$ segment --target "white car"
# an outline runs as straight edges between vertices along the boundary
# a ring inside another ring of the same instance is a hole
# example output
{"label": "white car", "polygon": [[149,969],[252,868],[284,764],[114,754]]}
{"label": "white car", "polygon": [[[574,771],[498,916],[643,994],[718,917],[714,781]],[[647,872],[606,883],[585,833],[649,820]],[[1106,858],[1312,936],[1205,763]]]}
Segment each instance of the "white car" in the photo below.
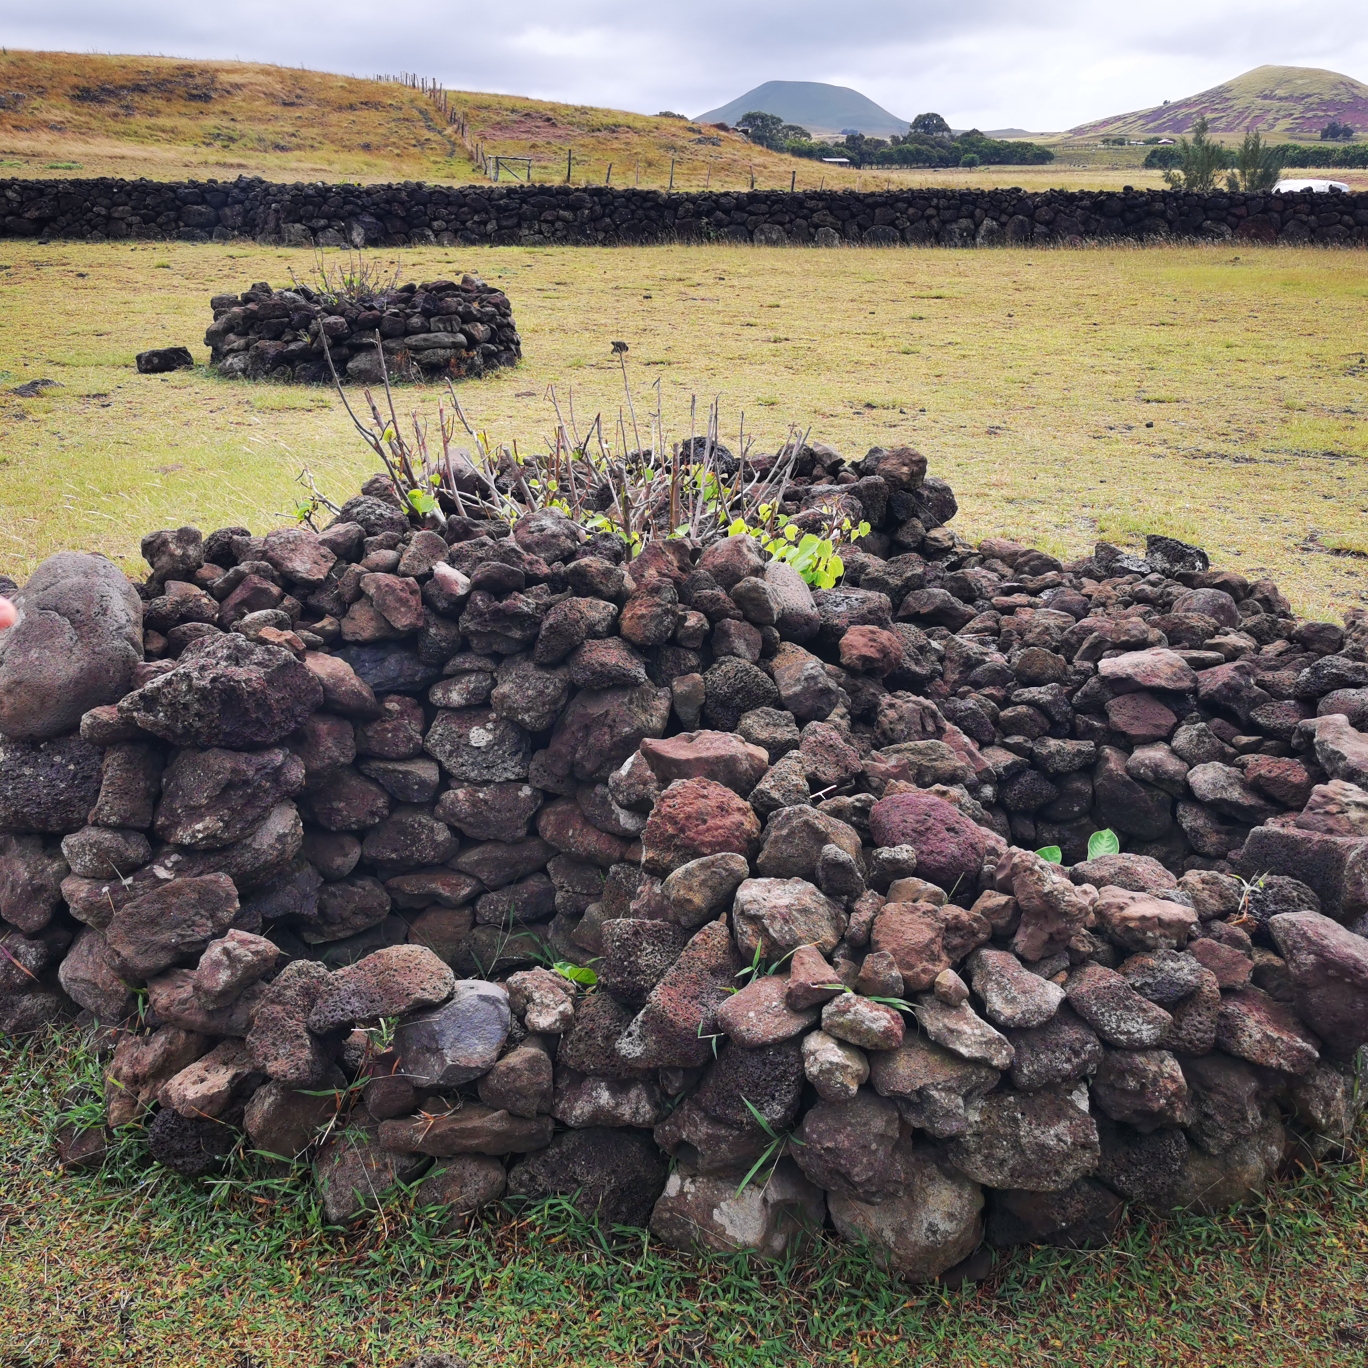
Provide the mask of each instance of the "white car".
{"label": "white car", "polygon": [[1317,192],[1327,192],[1336,191],[1349,194],[1351,188],[1347,183],[1322,179],[1281,179],[1273,186],[1272,193]]}

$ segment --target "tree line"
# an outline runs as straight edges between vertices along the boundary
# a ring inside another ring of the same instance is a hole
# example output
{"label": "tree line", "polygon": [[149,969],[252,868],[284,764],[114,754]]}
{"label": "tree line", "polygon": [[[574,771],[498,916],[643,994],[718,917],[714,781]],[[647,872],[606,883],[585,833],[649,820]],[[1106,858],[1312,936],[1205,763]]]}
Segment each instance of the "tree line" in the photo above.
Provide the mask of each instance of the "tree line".
{"label": "tree line", "polygon": [[816,140],[807,129],[760,110],[745,113],[736,126],[752,143],[789,155],[817,160],[842,156],[858,167],[972,167],[982,165],[1018,165],[1045,164],[1054,160],[1054,152],[1039,144],[989,138],[976,128],[956,135],[941,115],[934,113],[919,114],[905,133],[885,139],[848,131],[838,140]]}

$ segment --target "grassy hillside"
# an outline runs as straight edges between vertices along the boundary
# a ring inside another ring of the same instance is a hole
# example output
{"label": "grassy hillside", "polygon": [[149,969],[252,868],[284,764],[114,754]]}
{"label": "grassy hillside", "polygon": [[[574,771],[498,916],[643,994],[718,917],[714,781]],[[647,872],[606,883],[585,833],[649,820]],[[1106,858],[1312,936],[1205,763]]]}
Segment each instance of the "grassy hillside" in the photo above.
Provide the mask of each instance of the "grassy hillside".
{"label": "grassy hillside", "polygon": [[795,169],[802,184],[857,182],[857,173],[803,162],[753,146],[740,136],[680,119],[492,94],[447,92],[449,110],[464,117],[465,139],[425,93],[398,83],[249,63],[11,51],[0,54],[0,175],[233,178],[241,173],[286,181],[304,179],[482,181],[471,151],[533,158],[535,179],[562,181],[570,152],[574,182],[603,182],[612,166],[612,182],[668,186],[673,159],[676,186],[748,186],[752,172],[760,185],[787,188]]}
{"label": "grassy hillside", "polygon": [[395,84],[241,62],[195,62],[164,58],[35,53],[10,50],[0,56],[0,152],[7,174],[72,173],[51,163],[78,163],[85,174],[221,177],[254,173],[285,181],[327,175],[374,180],[396,176],[469,175],[469,161],[452,162],[453,151],[465,152],[454,138],[443,135],[424,95]]}
{"label": "grassy hillside", "polygon": [[1259,128],[1265,139],[1315,140],[1332,118],[1368,134],[1368,86],[1351,77],[1323,69],[1265,65],[1196,95],[1151,108],[1087,123],[1069,131],[1072,137],[1176,135],[1187,132],[1198,117],[1206,117],[1215,133],[1238,137],[1251,127]]}
{"label": "grassy hillside", "polygon": [[307,180],[481,182],[486,178],[470,154],[476,146],[490,155],[532,156],[537,180],[563,180],[569,151],[574,182],[603,182],[612,163],[612,182],[663,188],[669,184],[672,158],[676,188],[749,186],[752,174],[759,188],[842,186],[873,189],[893,185],[1103,189],[1160,184],[1160,173],[1140,170],[1135,149],[1061,149],[1061,159],[1051,166],[864,172],[826,166],[757,148],[739,136],[685,120],[499,95],[448,91],[447,108],[465,119],[465,141],[428,96],[401,84],[249,63],[9,51],[0,53],[0,176],[70,177],[104,175],[161,179],[229,179],[248,174],[281,181]]}

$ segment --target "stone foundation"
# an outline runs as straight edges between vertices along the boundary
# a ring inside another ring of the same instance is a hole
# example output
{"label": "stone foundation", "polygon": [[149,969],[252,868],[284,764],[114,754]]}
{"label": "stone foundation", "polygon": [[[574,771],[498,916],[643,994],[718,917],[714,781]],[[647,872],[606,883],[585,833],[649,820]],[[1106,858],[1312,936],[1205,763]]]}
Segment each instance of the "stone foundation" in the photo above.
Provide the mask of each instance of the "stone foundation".
{"label": "stone foundation", "polygon": [[[1211,567],[1201,550],[1155,536],[1142,557],[1105,544],[1072,563],[1000,538],[972,546],[953,532],[956,498],[916,451],[875,449],[859,460],[817,446],[803,451],[783,503],[800,522],[852,516],[873,526],[837,588],[816,592],[747,538],[652,543],[628,561],[621,540],[536,511],[509,526],[450,516],[421,525],[379,477],[326,528],[160,530],[142,541],[149,577],[134,585],[103,557],[64,552],[17,590],[22,620],[0,639],[0,1029],[17,1034],[78,1013],[105,1051],[107,1126],[140,1128],[153,1158],[191,1177],[215,1171],[238,1144],[312,1166],[327,1220],[350,1225],[391,1182],[422,1180],[418,1201],[461,1215],[508,1195],[578,1194],[582,1207],[676,1245],[782,1255],[826,1223],[913,1281],[938,1277],[980,1244],[1105,1242],[1126,1202],[1213,1211],[1255,1198],[1286,1165],[1336,1152],[1351,1137],[1368,1001],[1368,616],[1351,611],[1345,625],[1297,621],[1274,583]],[[67,1166],[99,1163],[108,1131],[63,1132]]]}

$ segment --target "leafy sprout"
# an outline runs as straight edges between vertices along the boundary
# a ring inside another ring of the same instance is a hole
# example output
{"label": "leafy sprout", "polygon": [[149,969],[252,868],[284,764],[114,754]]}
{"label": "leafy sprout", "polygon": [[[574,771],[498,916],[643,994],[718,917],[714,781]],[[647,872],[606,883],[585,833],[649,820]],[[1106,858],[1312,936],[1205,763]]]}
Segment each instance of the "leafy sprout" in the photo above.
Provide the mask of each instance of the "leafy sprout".
{"label": "leafy sprout", "polygon": [[1057,845],[1051,845],[1037,849],[1034,853],[1047,863],[1062,864],[1062,849]]}
{"label": "leafy sprout", "polygon": [[1104,829],[1093,833],[1089,838],[1087,850],[1087,856],[1090,861],[1105,855],[1120,854],[1120,840],[1112,829]]}
{"label": "leafy sprout", "polygon": [[836,549],[838,545],[856,542],[870,533],[870,525],[866,520],[854,525],[848,516],[826,528],[824,537],[812,532],[803,533],[797,524],[786,515],[777,512],[773,505],[761,504],[756,511],[761,524],[753,526],[743,518],[735,518],[726,526],[727,535],[749,535],[755,538],[775,560],[789,565],[811,586],[822,589],[833,588],[844,572],[844,563]]}
{"label": "leafy sprout", "polygon": [[581,966],[565,961],[557,961],[552,965],[554,972],[574,983],[587,987],[595,987],[598,982],[598,975],[592,968]]}

